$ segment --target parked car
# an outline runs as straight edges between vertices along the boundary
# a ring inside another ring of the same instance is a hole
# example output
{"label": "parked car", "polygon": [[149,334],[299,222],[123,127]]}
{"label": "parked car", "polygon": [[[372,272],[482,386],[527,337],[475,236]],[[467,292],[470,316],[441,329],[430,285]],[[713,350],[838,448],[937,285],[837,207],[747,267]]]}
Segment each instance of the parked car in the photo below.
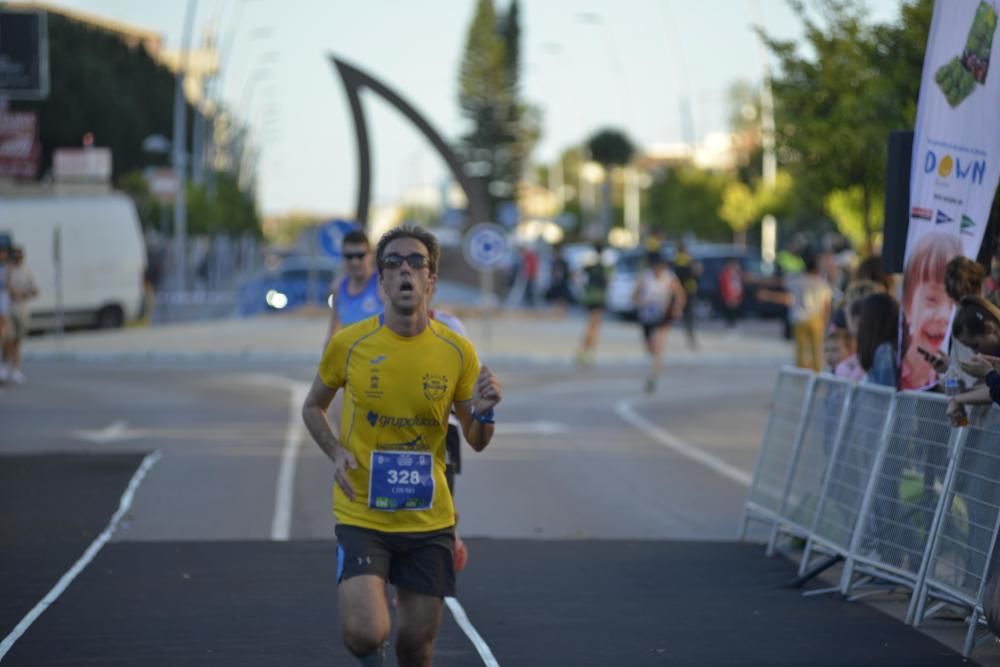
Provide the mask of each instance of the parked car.
{"label": "parked car", "polygon": [[261,313],[292,310],[310,303],[317,305],[328,304],[330,295],[330,285],[336,274],[339,263],[329,258],[291,257],[282,261],[276,269],[266,270],[241,284],[238,291],[239,315],[248,316]]}
{"label": "parked car", "polygon": [[[719,276],[726,263],[732,259],[738,260],[747,278],[743,308],[744,314],[762,317],[784,317],[784,307],[770,302],[763,302],[757,299],[756,291],[774,275],[774,266],[762,261],[755,250],[724,244],[693,243],[688,245],[688,250],[694,261],[701,264],[702,270],[698,280],[696,311],[699,317],[708,317],[722,312],[721,295],[719,291]],[[635,310],[632,297],[639,271],[646,266],[646,251],[632,250],[621,254],[614,266],[614,271],[608,286],[607,307],[609,312],[624,318],[635,318]],[[676,253],[676,246],[666,243],[661,251],[667,262],[672,262]]]}

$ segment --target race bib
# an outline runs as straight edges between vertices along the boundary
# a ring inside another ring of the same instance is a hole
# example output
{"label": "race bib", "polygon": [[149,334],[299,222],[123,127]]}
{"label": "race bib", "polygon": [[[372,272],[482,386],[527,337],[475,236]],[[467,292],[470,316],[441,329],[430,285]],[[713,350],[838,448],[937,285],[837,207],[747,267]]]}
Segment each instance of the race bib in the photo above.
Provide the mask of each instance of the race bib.
{"label": "race bib", "polygon": [[433,475],[433,455],[422,452],[375,451],[371,454],[369,500],[369,508],[384,511],[407,510],[429,510],[433,501],[435,486]]}

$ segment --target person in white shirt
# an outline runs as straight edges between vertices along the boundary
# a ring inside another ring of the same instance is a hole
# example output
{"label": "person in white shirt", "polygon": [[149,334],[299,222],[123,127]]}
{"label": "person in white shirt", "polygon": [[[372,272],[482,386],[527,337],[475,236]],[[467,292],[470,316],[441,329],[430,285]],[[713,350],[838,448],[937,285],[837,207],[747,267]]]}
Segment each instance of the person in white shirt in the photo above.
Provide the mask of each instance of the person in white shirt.
{"label": "person in white shirt", "polygon": [[638,320],[642,328],[645,344],[651,359],[650,371],[645,384],[645,392],[650,393],[655,391],[657,381],[662,369],[667,337],[673,320],[681,316],[684,310],[687,296],[683,286],[673,272],[669,270],[665,258],[658,252],[651,252],[647,259],[649,267],[643,271],[638,280],[632,297],[637,309]]}

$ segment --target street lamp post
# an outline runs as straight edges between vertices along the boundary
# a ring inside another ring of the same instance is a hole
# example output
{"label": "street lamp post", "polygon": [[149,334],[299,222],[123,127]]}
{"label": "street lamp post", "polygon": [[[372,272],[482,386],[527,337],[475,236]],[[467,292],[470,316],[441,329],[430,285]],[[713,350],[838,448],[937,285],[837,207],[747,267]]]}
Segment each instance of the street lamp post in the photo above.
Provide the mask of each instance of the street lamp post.
{"label": "street lamp post", "polygon": [[186,122],[186,102],[183,88],[185,72],[190,44],[190,38],[197,0],[189,0],[187,5],[183,38],[179,56],[175,88],[173,142],[173,165],[175,176],[178,180],[178,189],[175,200],[174,215],[176,275],[176,288],[181,291],[185,290],[186,276],[186,238],[187,234],[186,203],[185,189],[186,185],[186,167],[187,157],[185,148]]}

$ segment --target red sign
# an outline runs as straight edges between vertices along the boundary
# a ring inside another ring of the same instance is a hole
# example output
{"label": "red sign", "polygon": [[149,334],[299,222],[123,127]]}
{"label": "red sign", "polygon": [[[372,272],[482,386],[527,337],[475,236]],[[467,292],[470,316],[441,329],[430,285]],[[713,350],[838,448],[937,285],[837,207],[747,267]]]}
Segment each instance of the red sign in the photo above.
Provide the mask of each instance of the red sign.
{"label": "red sign", "polygon": [[26,178],[33,179],[36,175],[39,167],[41,155],[41,146],[37,136],[37,121],[35,112],[22,112],[0,111],[0,177]]}

